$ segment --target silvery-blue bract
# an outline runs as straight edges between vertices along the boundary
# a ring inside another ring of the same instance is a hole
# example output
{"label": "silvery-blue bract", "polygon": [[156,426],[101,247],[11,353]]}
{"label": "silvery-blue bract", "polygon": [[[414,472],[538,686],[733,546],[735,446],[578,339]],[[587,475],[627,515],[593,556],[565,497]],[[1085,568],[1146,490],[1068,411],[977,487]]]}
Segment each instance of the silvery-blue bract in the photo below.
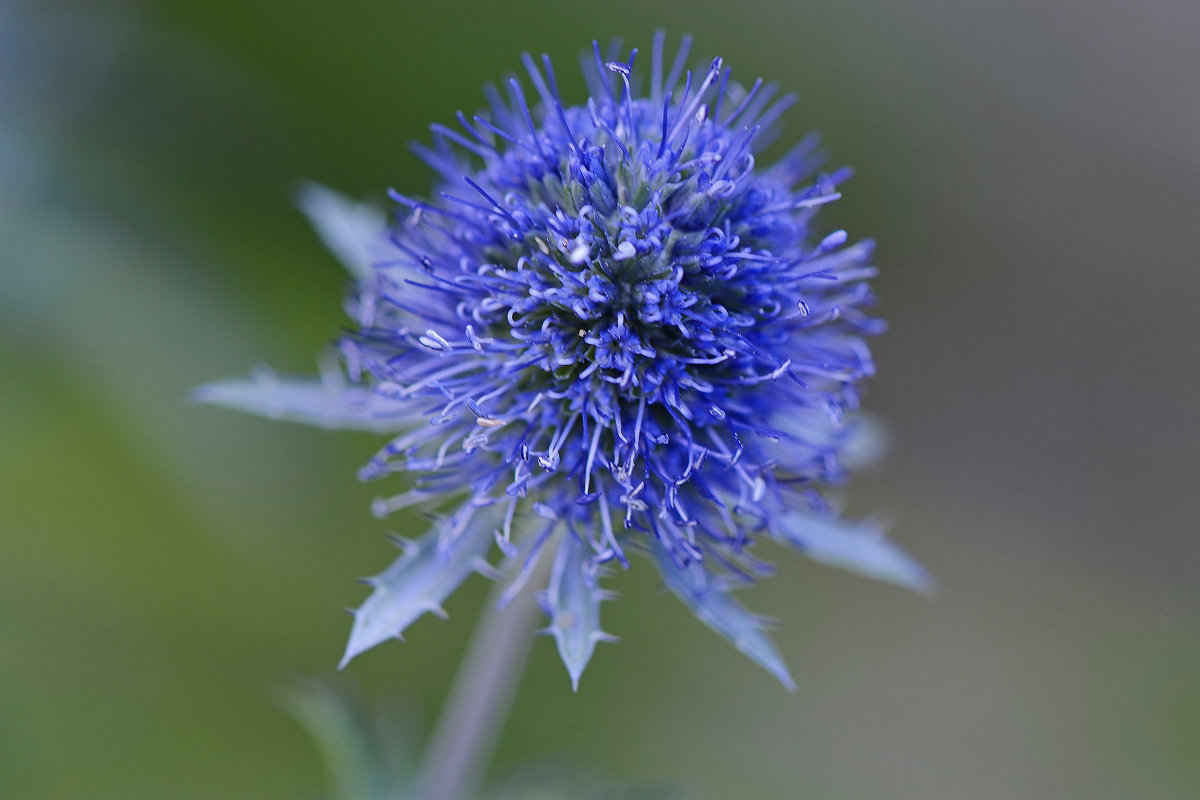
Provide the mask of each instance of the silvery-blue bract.
{"label": "silvery-blue bract", "polygon": [[685,71],[688,42],[667,65],[660,32],[645,72],[634,49],[624,61],[595,47],[582,59],[590,96],[584,105],[564,106],[549,59],[524,57],[534,104],[516,78],[486,90],[489,108],[477,116],[458,115],[458,129],[432,125],[432,146],[415,150],[440,176],[430,200],[391,193],[398,206],[394,221],[315,186],[302,193],[301,206],[355,278],[347,307],[356,327],[338,343],[343,369],[319,379],[293,380],[267,374],[212,384],[199,390],[201,400],[326,427],[360,429],[394,436],[359,473],[366,480],[406,471],[419,475],[410,490],[375,503],[380,516],[408,506],[458,504],[384,572],[368,581],[375,591],[357,611],[344,661],[401,632],[424,612],[441,613],[441,604],[474,570],[491,575],[518,591],[545,558],[550,576],[541,599],[569,675],[576,685],[598,642],[611,638],[600,626],[605,566],[643,554],[697,617],[790,687],[793,683],[761,620],[734,600],[731,590],[770,570],[750,549],[765,538],[822,561],[921,590],[929,583],[925,572],[870,525],[840,521],[819,494],[862,449],[857,385],[874,370],[864,338],[883,328],[870,314],[871,242],[848,243],[846,232],[816,233],[818,208],[836,199],[845,170],[822,174],[811,136],[769,167],[754,159],[792,98],[775,99],[772,85],[739,86],[719,59],[697,75]]}

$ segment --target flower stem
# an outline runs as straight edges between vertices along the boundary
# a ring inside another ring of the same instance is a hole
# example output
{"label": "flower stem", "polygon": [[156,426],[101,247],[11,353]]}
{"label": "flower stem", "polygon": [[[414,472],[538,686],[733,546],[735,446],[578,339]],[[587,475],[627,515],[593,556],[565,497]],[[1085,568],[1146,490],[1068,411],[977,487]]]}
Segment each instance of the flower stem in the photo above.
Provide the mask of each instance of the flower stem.
{"label": "flower stem", "polygon": [[543,553],[526,586],[502,609],[497,602],[507,585],[497,582],[487,601],[442,711],[423,761],[424,766],[418,783],[420,800],[466,800],[475,796],[492,756],[504,722],[510,710],[534,636],[536,615],[540,612],[534,594],[544,581],[544,565],[552,561],[551,554]]}

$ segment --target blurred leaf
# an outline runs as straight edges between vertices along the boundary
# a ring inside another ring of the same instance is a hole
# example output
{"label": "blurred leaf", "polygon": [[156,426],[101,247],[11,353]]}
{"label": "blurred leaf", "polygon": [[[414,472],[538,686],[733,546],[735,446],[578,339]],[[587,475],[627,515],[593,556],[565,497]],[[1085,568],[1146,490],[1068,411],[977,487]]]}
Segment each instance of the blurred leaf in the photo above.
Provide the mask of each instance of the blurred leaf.
{"label": "blurred leaf", "polygon": [[294,681],[281,693],[284,706],[305,729],[316,745],[328,776],[332,792],[330,800],[397,800],[410,794],[414,768],[414,757],[419,743],[414,724],[401,721],[391,709],[380,707],[372,714],[364,709],[361,702],[347,690],[333,684],[314,680]]}
{"label": "blurred leaf", "polygon": [[[295,680],[282,691],[282,703],[301,724],[317,746],[331,786],[330,800],[418,800],[414,778],[417,771],[415,755],[420,745],[413,713],[401,714],[392,706],[378,706],[374,712],[366,710],[362,700],[340,683],[311,680]],[[653,787],[630,787],[575,773],[559,765],[549,764],[520,769],[494,786],[485,789],[478,800],[683,800],[683,795],[672,789]]]}

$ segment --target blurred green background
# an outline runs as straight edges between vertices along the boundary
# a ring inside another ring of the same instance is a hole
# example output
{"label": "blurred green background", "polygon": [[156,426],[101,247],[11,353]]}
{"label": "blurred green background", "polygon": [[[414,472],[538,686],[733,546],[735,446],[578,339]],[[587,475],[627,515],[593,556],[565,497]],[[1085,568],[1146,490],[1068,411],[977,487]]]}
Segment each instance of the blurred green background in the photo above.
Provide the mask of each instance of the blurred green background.
{"label": "blurred green background", "polygon": [[[697,58],[721,53],[741,79],[774,78],[801,98],[785,120],[791,137],[818,128],[835,160],[858,168],[833,221],[880,242],[878,286],[892,330],[875,344],[881,369],[867,400],[891,425],[890,458],[852,488],[852,511],[887,513],[896,538],[935,572],[942,589],[932,602],[783,556],[779,575],[744,598],[781,621],[776,637],[801,687],[793,696],[690,617],[641,566],[619,577],[605,627],[625,640],[600,648],[576,696],[548,640],[539,641],[495,762],[500,773],[524,761],[560,761],[627,781],[676,783],[698,798],[949,799],[1200,797],[1200,528],[1197,524],[1200,247],[1200,5],[1176,1],[887,0],[447,3],[184,0],[138,3],[0,3],[0,798],[307,798],[322,790],[321,770],[301,729],[280,709],[275,688],[290,675],[330,675],[364,590],[351,578],[380,570],[396,553],[381,534],[418,523],[371,518],[368,500],[388,487],[356,484],[353,471],[375,450],[372,436],[332,435],[188,405],[188,388],[262,363],[305,373],[340,326],[344,275],[289,203],[295,184],[308,177],[361,197],[428,190],[431,175],[404,147],[432,122],[482,105],[481,83],[518,67],[520,50],[549,51],[572,98],[582,98],[569,65],[594,36],[647,46],[654,27],[695,34]],[[358,659],[343,678],[372,700],[399,697],[432,716],[446,690],[487,587],[477,578],[449,601],[450,622],[423,618],[407,638]]]}

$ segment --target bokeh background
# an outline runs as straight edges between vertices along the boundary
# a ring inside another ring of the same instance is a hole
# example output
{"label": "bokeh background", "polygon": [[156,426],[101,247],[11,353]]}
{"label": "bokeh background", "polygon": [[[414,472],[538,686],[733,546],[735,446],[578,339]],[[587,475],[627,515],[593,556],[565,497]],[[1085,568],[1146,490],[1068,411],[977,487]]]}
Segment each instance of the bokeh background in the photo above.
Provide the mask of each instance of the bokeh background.
{"label": "bokeh background", "polygon": [[[801,685],[791,696],[662,593],[647,568],[620,576],[605,625],[625,641],[601,647],[575,695],[548,639],[539,641],[494,765],[500,775],[523,761],[558,761],[630,782],[675,783],[697,798],[950,799],[1200,797],[1200,418],[1200,90],[1200,5],[1182,0],[975,0],[482,2],[168,0],[142,3],[0,3],[0,797],[34,798],[312,798],[324,783],[311,743],[278,705],[276,687],[290,675],[330,675],[363,591],[351,578],[377,571],[395,555],[367,506],[382,487],[355,484],[353,472],[375,449],[372,436],[320,433],[187,404],[189,387],[263,363],[305,373],[340,325],[344,275],[289,203],[297,182],[310,177],[362,198],[428,190],[430,174],[405,147],[427,124],[482,105],[481,83],[518,67],[520,50],[549,51],[573,94],[570,64],[593,37],[647,45],[654,27],[695,34],[697,58],[721,53],[741,78],[772,77],[801,98],[785,119],[791,136],[820,129],[834,160],[858,168],[832,221],[880,241],[878,286],[892,330],[875,344],[881,369],[867,400],[891,425],[891,456],[853,487],[851,510],[887,514],[895,537],[938,576],[941,592],[931,601],[782,556],[780,575],[745,598],[781,622],[776,637]],[[449,601],[450,621],[420,620],[407,640],[360,657],[343,677],[372,702],[401,697],[415,726],[437,711],[487,588],[478,578]]]}

